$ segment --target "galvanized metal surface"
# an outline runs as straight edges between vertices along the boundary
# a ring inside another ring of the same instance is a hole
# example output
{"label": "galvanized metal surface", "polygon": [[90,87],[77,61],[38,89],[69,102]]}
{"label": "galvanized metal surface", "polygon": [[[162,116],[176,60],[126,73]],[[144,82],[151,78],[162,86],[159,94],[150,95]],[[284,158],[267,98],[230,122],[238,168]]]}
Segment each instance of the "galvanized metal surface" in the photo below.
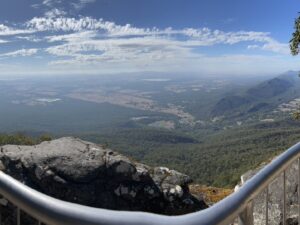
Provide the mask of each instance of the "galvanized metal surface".
{"label": "galvanized metal surface", "polygon": [[286,172],[284,169],[283,174],[283,223],[281,224],[286,225],[286,210],[287,212],[286,205],[287,207],[286,198]]}
{"label": "galvanized metal surface", "polygon": [[269,188],[267,185],[266,190],[266,196],[265,205],[266,203],[265,209],[266,207],[265,212],[265,224],[268,225],[269,223]]}
{"label": "galvanized metal surface", "polygon": [[[165,216],[148,213],[138,212],[112,211],[113,210],[98,209],[62,201],[48,196],[38,192],[22,184],[16,180],[0,171],[0,193],[19,208],[46,224],[51,225],[228,225],[238,217],[243,218],[243,224],[248,225],[253,225],[253,207],[252,200],[259,194],[266,189],[271,182],[282,173],[285,173],[286,168],[291,165],[294,161],[299,160],[300,154],[300,142],[278,157],[249,180],[236,192],[218,203],[207,209],[199,212],[181,216]],[[285,195],[285,187],[284,189],[284,197]]]}
{"label": "galvanized metal surface", "polygon": [[298,190],[297,188],[298,196],[298,224],[300,224],[300,157],[298,160]]}

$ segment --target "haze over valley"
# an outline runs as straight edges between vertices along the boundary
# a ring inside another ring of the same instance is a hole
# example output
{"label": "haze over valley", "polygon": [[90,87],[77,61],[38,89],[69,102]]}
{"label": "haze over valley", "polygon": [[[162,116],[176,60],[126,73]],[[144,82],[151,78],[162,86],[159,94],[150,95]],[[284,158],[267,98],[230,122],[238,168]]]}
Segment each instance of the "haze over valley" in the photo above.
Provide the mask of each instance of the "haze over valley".
{"label": "haze over valley", "polygon": [[[74,136],[105,144],[132,157],[152,165],[162,165],[178,169],[192,175],[196,181],[207,185],[232,186],[238,180],[241,173],[256,166],[282,149],[278,145],[284,147],[291,143],[299,135],[297,126],[298,122],[293,120],[292,113],[299,109],[300,83],[297,72],[290,72],[276,76],[265,76],[234,78],[230,77],[171,74],[160,73],[106,75],[98,76],[67,76],[18,78],[2,79],[0,83],[2,109],[0,113],[1,133],[16,133],[20,132],[32,136],[37,136],[43,134],[49,134],[54,137],[69,136]],[[298,131],[286,139],[287,128],[291,124]],[[265,143],[264,130],[273,130],[266,135],[271,135],[274,142]],[[249,155],[245,162],[241,162],[239,156],[244,154]],[[253,133],[257,127],[262,127],[260,133]],[[213,170],[214,166],[220,168],[224,174],[218,170]],[[232,165],[228,165],[228,156]]]}

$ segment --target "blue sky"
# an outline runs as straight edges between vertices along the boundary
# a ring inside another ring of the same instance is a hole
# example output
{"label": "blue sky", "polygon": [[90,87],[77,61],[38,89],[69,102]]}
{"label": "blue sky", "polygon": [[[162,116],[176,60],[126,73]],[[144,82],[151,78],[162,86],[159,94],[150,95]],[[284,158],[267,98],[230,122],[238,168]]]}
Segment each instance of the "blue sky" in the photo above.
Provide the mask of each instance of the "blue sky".
{"label": "blue sky", "polygon": [[152,72],[215,74],[226,75],[278,74],[288,70],[300,70],[300,57],[292,57],[289,52],[288,43],[291,37],[294,21],[300,8],[300,0],[162,0],[42,0],[0,0],[0,74],[97,74],[139,72],[154,71]]}

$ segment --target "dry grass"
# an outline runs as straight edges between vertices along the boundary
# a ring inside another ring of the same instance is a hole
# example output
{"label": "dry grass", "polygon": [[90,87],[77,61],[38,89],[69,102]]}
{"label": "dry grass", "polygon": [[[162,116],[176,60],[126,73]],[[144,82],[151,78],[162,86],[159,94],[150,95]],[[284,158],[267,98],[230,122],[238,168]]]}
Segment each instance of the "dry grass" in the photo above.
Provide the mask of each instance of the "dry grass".
{"label": "dry grass", "polygon": [[215,203],[223,199],[232,193],[233,193],[233,190],[231,189],[217,188],[213,187],[209,187],[202,185],[193,184],[189,186],[190,190],[191,193],[195,195],[199,196],[199,195],[203,197],[206,203],[210,205]]}

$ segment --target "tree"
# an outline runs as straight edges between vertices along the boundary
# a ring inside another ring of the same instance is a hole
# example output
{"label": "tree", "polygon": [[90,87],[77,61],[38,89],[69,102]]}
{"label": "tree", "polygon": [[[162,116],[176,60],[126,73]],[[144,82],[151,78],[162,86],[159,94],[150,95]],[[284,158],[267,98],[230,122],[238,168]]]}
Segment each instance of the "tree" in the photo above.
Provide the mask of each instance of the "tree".
{"label": "tree", "polygon": [[294,29],[295,29],[292,35],[292,39],[290,41],[290,46],[291,54],[294,55],[298,55],[299,53],[300,36],[300,16],[295,20]]}
{"label": "tree", "polygon": [[[295,19],[294,28],[295,29],[292,35],[292,39],[290,41],[290,46],[291,54],[294,55],[294,56],[299,54],[300,35],[300,16],[297,16],[299,17]],[[293,113],[293,116],[295,120],[300,120],[300,111],[298,111]],[[299,75],[300,77],[300,72]]]}

